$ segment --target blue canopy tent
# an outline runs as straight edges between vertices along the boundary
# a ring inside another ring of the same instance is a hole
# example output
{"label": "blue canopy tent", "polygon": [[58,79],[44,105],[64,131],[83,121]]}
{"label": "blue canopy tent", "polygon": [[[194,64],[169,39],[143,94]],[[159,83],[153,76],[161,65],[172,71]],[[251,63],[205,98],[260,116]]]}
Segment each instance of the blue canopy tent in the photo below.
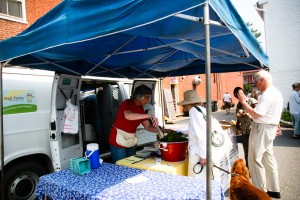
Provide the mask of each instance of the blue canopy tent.
{"label": "blue canopy tent", "polygon": [[[2,67],[17,66],[55,71],[61,73],[80,75],[123,78],[160,78],[174,76],[206,73],[207,111],[207,134],[209,139],[211,129],[210,120],[211,109],[210,104],[210,72],[217,73],[258,69],[268,65],[268,58],[258,42],[239,15],[230,0],[183,0],[170,1],[152,0],[138,0],[134,1],[126,0],[65,0],[58,5],[23,32],[16,36],[0,42],[0,60]],[[211,178],[207,178],[208,200],[210,196]],[[210,163],[210,145],[208,145],[208,163]]]}
{"label": "blue canopy tent", "polygon": [[[204,24],[182,18],[182,16],[192,16],[199,21],[203,20],[203,10],[204,0],[191,0],[187,1],[181,0],[173,2],[155,0],[141,1],[116,0],[112,1],[81,0],[65,0],[37,21],[26,30],[16,36],[0,42],[0,62],[7,61],[6,65],[15,65],[31,68],[51,70],[65,73],[83,75],[134,78],[164,77],[173,76],[205,73],[205,47]],[[212,72],[226,72],[250,70],[260,68],[262,64],[268,66],[268,58],[255,38],[241,18],[232,4],[229,0],[210,0],[209,5],[210,20],[219,23],[210,27],[211,59]],[[249,50],[249,57],[244,47]]]}

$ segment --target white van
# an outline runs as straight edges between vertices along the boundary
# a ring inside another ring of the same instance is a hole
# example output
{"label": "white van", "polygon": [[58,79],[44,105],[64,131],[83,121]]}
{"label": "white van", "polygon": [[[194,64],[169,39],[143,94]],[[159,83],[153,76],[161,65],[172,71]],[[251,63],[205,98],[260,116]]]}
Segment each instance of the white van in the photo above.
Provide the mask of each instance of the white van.
{"label": "white van", "polygon": [[[84,77],[62,74],[56,74],[52,72],[38,70],[3,68],[3,121],[4,143],[4,178],[5,198],[10,199],[35,199],[35,189],[40,176],[51,172],[69,168],[70,159],[83,156],[85,149],[87,143],[94,142],[99,143],[101,158],[109,163],[110,153],[108,140],[110,129],[116,116],[118,108],[123,101],[128,98],[132,88],[142,83],[140,82],[133,83],[133,80]],[[79,107],[79,130],[77,134],[68,134],[63,132],[64,116],[64,111],[68,98],[75,105]],[[145,109],[155,115],[160,119],[162,119],[161,113],[160,84],[155,80],[143,82],[153,90],[153,97],[150,104],[145,107]],[[156,134],[148,132],[140,126],[136,133],[139,138],[138,146],[142,146],[156,141]],[[0,167],[2,170],[2,165],[0,162]]]}

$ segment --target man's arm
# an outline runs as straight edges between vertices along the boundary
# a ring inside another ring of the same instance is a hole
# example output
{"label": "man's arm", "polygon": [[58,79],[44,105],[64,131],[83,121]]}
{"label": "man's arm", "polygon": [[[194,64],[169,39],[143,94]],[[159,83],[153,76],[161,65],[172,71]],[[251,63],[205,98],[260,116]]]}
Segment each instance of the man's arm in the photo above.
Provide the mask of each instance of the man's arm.
{"label": "man's arm", "polygon": [[238,95],[238,98],[240,102],[244,108],[244,111],[248,113],[253,119],[257,119],[257,118],[262,116],[258,114],[254,111],[254,110],[247,102],[247,98],[244,94],[242,95]]}
{"label": "man's arm", "polygon": [[256,118],[261,117],[261,115],[257,114],[251,106],[245,101],[240,101],[244,108],[244,111],[248,113],[253,119],[258,119]]}

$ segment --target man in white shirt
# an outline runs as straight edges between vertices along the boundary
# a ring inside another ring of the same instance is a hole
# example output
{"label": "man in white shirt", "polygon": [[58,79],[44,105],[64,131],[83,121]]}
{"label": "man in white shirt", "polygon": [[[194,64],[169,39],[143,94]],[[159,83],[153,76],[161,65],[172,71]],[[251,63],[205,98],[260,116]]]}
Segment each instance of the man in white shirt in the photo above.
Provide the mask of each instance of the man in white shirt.
{"label": "man in white shirt", "polygon": [[295,139],[299,139],[300,137],[300,98],[299,93],[300,87],[300,83],[295,83],[292,85],[293,89],[293,90],[289,97],[289,101],[290,113],[292,116],[292,120],[294,129],[294,133],[293,138]]}
{"label": "man in white shirt", "polygon": [[223,97],[223,100],[226,111],[226,115],[230,114],[231,102],[232,102],[231,95],[227,92],[226,92]]}
{"label": "man in white shirt", "polygon": [[264,70],[261,70],[254,75],[257,87],[261,93],[258,103],[254,109],[246,102],[247,97],[244,95],[239,95],[239,100],[244,107],[245,112],[249,113],[253,119],[253,126],[252,124],[249,140],[249,148],[248,157],[249,169],[253,185],[262,190],[267,192],[271,198],[281,198],[278,176],[278,171],[277,162],[273,154],[273,141],[276,136],[277,125],[279,124],[283,106],[283,99],[279,90],[272,85],[272,77],[270,73]]}

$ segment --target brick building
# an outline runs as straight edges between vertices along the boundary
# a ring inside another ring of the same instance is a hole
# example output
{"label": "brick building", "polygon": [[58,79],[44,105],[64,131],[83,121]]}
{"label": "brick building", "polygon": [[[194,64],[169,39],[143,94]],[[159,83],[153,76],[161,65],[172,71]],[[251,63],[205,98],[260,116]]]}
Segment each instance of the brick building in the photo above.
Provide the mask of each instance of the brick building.
{"label": "brick building", "polygon": [[[61,2],[61,0],[45,0],[41,1],[29,0],[20,0],[16,1],[4,0],[0,0],[0,40],[6,39],[10,37],[14,36],[21,32],[27,28],[32,24],[40,17]],[[176,105],[178,101],[182,101],[184,91],[192,89],[195,89],[202,98],[205,98],[205,87],[205,74],[200,75],[182,76],[178,77],[166,78],[163,81],[163,87],[171,89],[174,100],[174,105]],[[216,101],[219,109],[222,105],[223,94],[227,91],[233,96],[232,93],[234,87],[238,86],[242,87],[244,79],[243,78],[243,74],[240,72],[232,72],[234,73],[211,74],[211,97],[212,101]],[[178,115],[182,114],[182,108],[176,106],[176,114]],[[237,103],[236,99],[233,98],[234,103]]]}
{"label": "brick building", "polygon": [[[183,113],[182,106],[177,106],[177,102],[182,101],[183,99],[183,93],[187,90],[195,89],[201,98],[206,98],[206,79],[205,74],[200,74],[198,75],[183,76],[168,78],[164,79],[163,84],[163,88],[166,89],[166,88],[171,89],[172,95],[173,96],[176,113],[178,115]],[[243,88],[244,81],[243,77],[243,73],[239,72],[233,72],[229,73],[211,73],[211,98],[212,102],[215,102],[219,110],[222,106],[223,102],[222,101],[224,93],[227,91],[231,94],[233,101],[236,105],[237,101],[233,96],[233,89],[238,86]]]}
{"label": "brick building", "polygon": [[41,1],[29,0],[20,0],[16,1],[4,0],[0,0],[0,40],[2,40],[16,35],[21,32],[27,28],[32,24],[39,18],[59,3],[62,1],[60,0],[45,0]]}

